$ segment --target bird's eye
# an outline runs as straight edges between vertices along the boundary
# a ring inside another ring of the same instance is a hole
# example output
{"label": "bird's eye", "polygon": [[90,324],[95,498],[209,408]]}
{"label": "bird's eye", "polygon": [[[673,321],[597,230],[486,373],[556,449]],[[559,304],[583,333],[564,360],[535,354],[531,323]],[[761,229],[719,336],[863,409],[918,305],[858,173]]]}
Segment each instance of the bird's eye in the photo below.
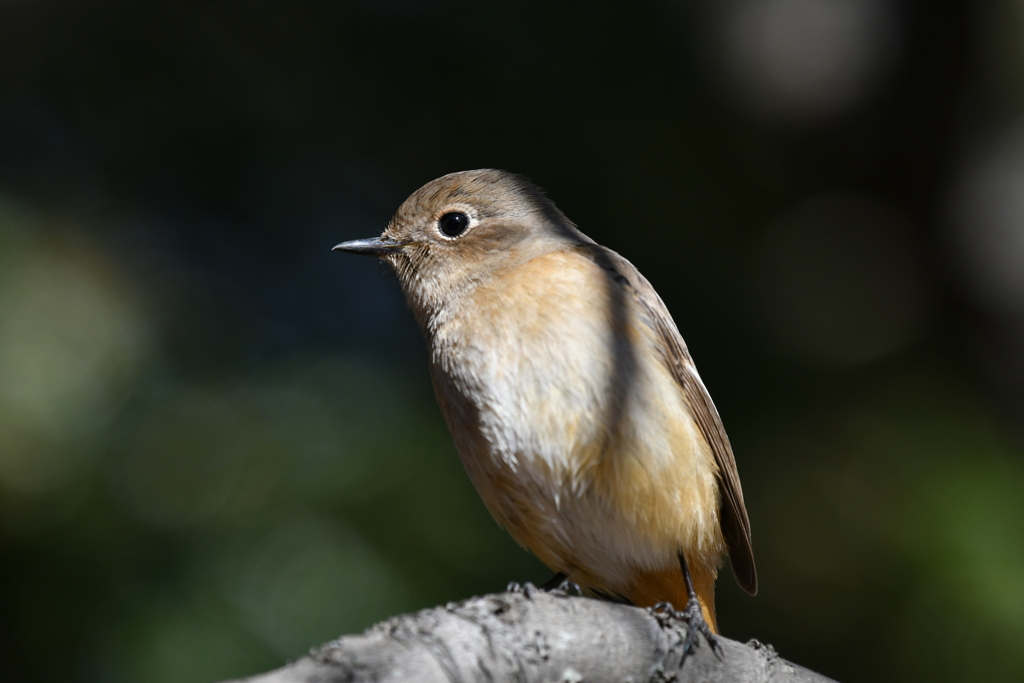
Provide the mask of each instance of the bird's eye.
{"label": "bird's eye", "polygon": [[462,234],[466,230],[469,225],[470,219],[465,213],[459,212],[448,212],[441,216],[438,222],[438,227],[443,234],[449,237],[456,237]]}

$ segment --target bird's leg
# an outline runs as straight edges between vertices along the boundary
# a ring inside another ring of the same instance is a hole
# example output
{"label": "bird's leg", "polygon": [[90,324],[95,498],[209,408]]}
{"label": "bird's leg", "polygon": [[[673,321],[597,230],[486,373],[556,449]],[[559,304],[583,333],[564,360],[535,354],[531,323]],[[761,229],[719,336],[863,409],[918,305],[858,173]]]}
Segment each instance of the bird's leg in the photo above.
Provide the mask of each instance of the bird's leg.
{"label": "bird's leg", "polygon": [[710,628],[706,621],[694,588],[687,562],[683,553],[679,553],[679,560],[687,591],[688,597],[687,605],[681,612],[677,612],[677,616],[686,621],[688,626],[685,647],[687,652],[691,651],[692,647],[698,640],[697,632],[703,634],[714,652],[721,657],[722,649],[717,638]]}
{"label": "bird's leg", "polygon": [[559,572],[539,587],[543,590],[550,591],[560,587],[563,583],[567,581],[567,574],[563,572]]}
{"label": "bird's leg", "polygon": [[574,590],[577,596],[582,596],[583,592],[579,584],[567,578],[567,574],[563,572],[559,572],[540,588],[547,591],[551,594],[560,597],[568,597]]}

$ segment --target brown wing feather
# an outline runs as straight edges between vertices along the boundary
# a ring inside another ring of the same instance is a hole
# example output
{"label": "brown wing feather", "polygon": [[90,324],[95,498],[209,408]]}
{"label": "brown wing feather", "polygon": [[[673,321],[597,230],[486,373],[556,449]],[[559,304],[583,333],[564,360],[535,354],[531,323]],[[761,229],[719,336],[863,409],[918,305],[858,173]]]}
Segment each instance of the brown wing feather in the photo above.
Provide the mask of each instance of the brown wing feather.
{"label": "brown wing feather", "polygon": [[[667,351],[666,362],[680,386],[703,435],[710,445],[719,468],[722,498],[721,517],[722,530],[729,552],[731,565],[736,581],[744,590],[753,595],[757,593],[757,579],[752,547],[750,526],[743,498],[742,490],[732,448],[717,411],[671,318],[654,315],[658,331],[665,342]],[[646,297],[640,295],[641,303],[647,306]]]}
{"label": "brown wing feather", "polygon": [[752,595],[757,593],[757,578],[751,540],[751,532],[736,464],[730,442],[711,398],[699,376],[690,354],[664,303],[650,284],[631,263],[611,250],[599,246],[581,245],[581,250],[585,250],[596,263],[610,273],[614,280],[628,289],[641,307],[645,309],[652,324],[664,343],[665,362],[679,385],[701,431],[711,448],[719,468],[722,499],[720,518],[734,576],[739,586]]}

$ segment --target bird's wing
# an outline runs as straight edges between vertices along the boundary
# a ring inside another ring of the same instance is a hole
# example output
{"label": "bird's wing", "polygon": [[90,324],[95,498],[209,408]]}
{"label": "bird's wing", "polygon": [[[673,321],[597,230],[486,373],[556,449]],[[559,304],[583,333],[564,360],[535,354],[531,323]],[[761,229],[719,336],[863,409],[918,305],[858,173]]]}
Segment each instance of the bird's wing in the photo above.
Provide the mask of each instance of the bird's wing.
{"label": "bird's wing", "polygon": [[607,272],[613,281],[629,290],[634,299],[647,314],[652,326],[663,341],[664,361],[677,382],[702,434],[710,446],[718,466],[721,486],[721,524],[735,578],[740,587],[752,595],[757,592],[757,578],[751,540],[751,532],[736,464],[730,442],[711,398],[698,374],[694,363],[683,340],[664,303],[651,285],[630,262],[611,250],[595,245],[581,246],[593,261]]}

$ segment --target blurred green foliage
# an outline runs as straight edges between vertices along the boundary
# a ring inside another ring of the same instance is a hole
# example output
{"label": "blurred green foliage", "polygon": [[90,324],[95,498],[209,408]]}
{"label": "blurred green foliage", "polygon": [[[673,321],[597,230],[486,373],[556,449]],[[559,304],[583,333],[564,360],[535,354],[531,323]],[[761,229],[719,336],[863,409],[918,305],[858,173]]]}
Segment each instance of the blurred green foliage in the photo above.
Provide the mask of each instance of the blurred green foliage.
{"label": "blurred green foliage", "polygon": [[530,174],[586,233],[632,260],[665,298],[690,346],[733,439],[752,522],[762,593],[749,599],[724,572],[717,588],[724,634],[772,642],[785,657],[842,680],[1024,680],[1024,444],[1024,246],[1019,181],[1024,175],[1020,7],[1008,1],[900,4],[871,0],[477,4],[443,1],[194,3],[57,2],[0,4],[0,346],[0,665],[5,680],[188,683],[252,674],[391,615],[550,576],[491,521],[462,470],[432,396],[425,351],[392,277],[380,265],[329,253],[337,241],[377,234],[406,194],[441,173],[487,165]]}
{"label": "blurred green foliage", "polygon": [[[340,634],[358,630],[395,613],[502,587],[493,576],[541,578],[542,569],[497,532],[465,477],[423,380],[411,381],[382,359],[301,352],[258,367],[249,373],[192,379],[166,372],[147,306],[122,269],[84,242],[47,237],[43,216],[3,203],[4,270],[0,286],[3,449],[0,453],[0,520],[5,546],[6,603],[28,654],[39,658],[24,676],[137,681],[210,680],[268,668]],[[48,653],[60,638],[72,643],[70,658]]]}

